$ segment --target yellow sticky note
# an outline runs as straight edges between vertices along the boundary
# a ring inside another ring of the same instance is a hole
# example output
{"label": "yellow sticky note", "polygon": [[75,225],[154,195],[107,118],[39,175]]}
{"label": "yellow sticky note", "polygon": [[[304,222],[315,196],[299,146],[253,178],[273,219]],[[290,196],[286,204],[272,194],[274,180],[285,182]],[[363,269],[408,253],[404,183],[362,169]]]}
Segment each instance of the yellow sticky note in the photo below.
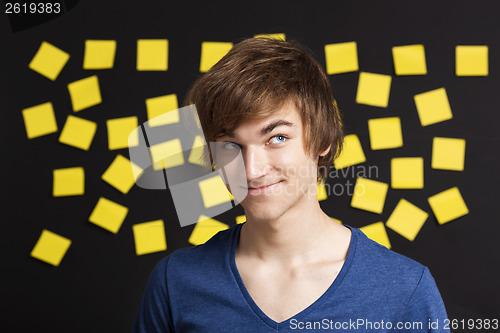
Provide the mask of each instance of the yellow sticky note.
{"label": "yellow sticky note", "polygon": [[428,213],[404,199],[401,199],[388,219],[386,223],[386,226],[411,241],[413,241],[424,224],[428,217]]}
{"label": "yellow sticky note", "polygon": [[176,94],[171,94],[162,96],[146,99],[146,106],[147,110],[148,122],[149,127],[153,127],[177,123],[179,122],[178,100]]}
{"label": "yellow sticky note", "polygon": [[35,55],[29,64],[29,68],[48,78],[53,81],[57,78],[63,68],[69,59],[70,55],[60,49],[49,43],[45,41],[41,43],[40,47]]}
{"label": "yellow sticky note", "polygon": [[96,225],[101,227],[111,232],[116,234],[119,230],[122,225],[125,218],[128,213],[128,208],[105,198],[101,197],[98,201],[96,205],[89,218],[89,221]]}
{"label": "yellow sticky note", "polygon": [[366,160],[359,138],[356,134],[351,134],[344,137],[344,144],[341,153],[334,161],[334,165],[336,169],[341,169],[350,166],[365,162]]}
{"label": "yellow sticky note", "polygon": [[53,197],[68,196],[83,195],[85,187],[85,178],[84,171],[83,167],[74,167],[70,168],[54,169],[53,172]]}
{"label": "yellow sticky note", "polygon": [[380,214],[383,210],[388,189],[388,184],[381,182],[369,179],[358,177],[355,184],[354,193],[352,197],[351,204],[352,207]]}
{"label": "yellow sticky note", "polygon": [[327,199],[328,197],[326,188],[324,183],[320,182],[317,185],[317,195],[318,201],[322,201]]}
{"label": "yellow sticky note", "polygon": [[456,47],[456,76],[487,76],[489,71],[488,58],[488,46],[484,45],[460,45]]}
{"label": "yellow sticky note", "polygon": [[52,104],[51,102],[47,102],[42,104],[27,108],[22,110],[22,113],[28,139],[30,139],[45,135],[56,132],[58,130],[55,116]]}
{"label": "yellow sticky note", "polygon": [[168,39],[139,39],[137,42],[137,71],[166,71],[168,68]]}
{"label": "yellow sticky note", "polygon": [[134,184],[136,180],[142,175],[143,170],[137,165],[122,155],[118,154],[116,157],[100,178],[105,181],[112,186],[124,194],[127,194]]}
{"label": "yellow sticky note", "polygon": [[70,115],[68,115],[66,122],[62,130],[59,138],[59,142],[87,151],[91,144],[95,134],[97,127],[97,123],[84,119]]}
{"label": "yellow sticky note", "polygon": [[228,190],[220,176],[215,176],[210,178],[203,180],[198,183],[200,191],[205,208],[208,208],[231,201]]}
{"label": "yellow sticky note", "polygon": [[180,139],[174,139],[158,144],[154,145],[150,147],[151,156],[154,170],[162,170],[160,169],[175,167],[184,164],[184,157]]}
{"label": "yellow sticky note", "polygon": [[37,242],[32,250],[30,255],[35,258],[50,264],[54,266],[58,266],[69,248],[71,244],[71,240],[52,232],[48,230],[44,229],[41,234]]}
{"label": "yellow sticky note", "polygon": [[198,220],[188,240],[189,244],[198,245],[205,243],[207,241],[220,231],[230,228],[225,224],[221,222],[204,215],[201,215]]}
{"label": "yellow sticky note", "polygon": [[213,65],[214,65],[230,51],[233,45],[232,43],[228,42],[202,42],[201,51],[200,72],[208,72]]}
{"label": "yellow sticky note", "polygon": [[163,220],[154,220],[156,221],[147,222],[136,224],[132,226],[134,237],[136,254],[141,255],[163,251],[165,251],[167,248],[164,224]]}
{"label": "yellow sticky note", "polygon": [[425,55],[424,45],[420,44],[410,45],[393,47],[392,51],[394,62],[395,71],[396,75],[423,75],[427,74],[426,60]]}
{"label": "yellow sticky note", "polygon": [[419,157],[404,157],[400,158],[391,158],[391,188],[398,189],[422,189],[424,186],[424,167],[423,158]]}
{"label": "yellow sticky note", "polygon": [[101,103],[102,101],[99,84],[97,76],[94,75],[90,77],[73,82],[67,85],[70,94],[73,110],[77,112],[90,107]]}
{"label": "yellow sticky note", "polygon": [[403,139],[402,135],[401,122],[399,117],[389,117],[385,118],[369,119],[368,124],[370,140],[371,149],[375,150],[397,148],[403,146]]}
{"label": "yellow sticky note", "polygon": [[349,42],[330,44],[325,45],[326,71],[328,75],[335,74],[357,71],[359,68],[358,62],[357,43],[353,41],[354,42]]}
{"label": "yellow sticky note", "polygon": [[451,119],[453,117],[451,109],[445,88],[440,88],[434,90],[419,94],[415,95],[414,98],[421,125],[425,126],[440,122]]}
{"label": "yellow sticky note", "polygon": [[391,245],[388,236],[383,222],[378,222],[359,228],[367,237],[376,242],[390,249]]}
{"label": "yellow sticky note", "polygon": [[437,220],[439,224],[443,224],[458,218],[469,213],[469,211],[457,187],[453,187],[428,198],[428,201]]}
{"label": "yellow sticky note", "polygon": [[115,56],[116,48],[116,40],[85,40],[85,48],[83,65],[83,69],[90,70],[109,69],[113,68]]}
{"label": "yellow sticky note", "polygon": [[286,37],[285,33],[272,33],[270,34],[258,34],[253,37],[256,38],[269,38],[274,39],[286,41]]}
{"label": "yellow sticky note", "polygon": [[364,72],[360,72],[360,74],[356,98],[356,103],[380,107],[387,107],[390,93],[392,77],[389,75],[370,73]]}
{"label": "yellow sticky note", "polygon": [[434,137],[433,142],[431,168],[438,169],[460,171],[464,171],[465,150],[466,144],[466,140],[462,139],[454,138]]}
{"label": "yellow sticky note", "polygon": [[132,147],[135,147],[139,145],[139,132],[134,130],[139,126],[137,117],[133,116],[131,117],[124,117],[120,118],[110,119],[106,121],[107,126],[108,142],[108,146],[109,150],[113,150]]}
{"label": "yellow sticky note", "polygon": [[242,224],[242,223],[246,222],[246,215],[242,215],[238,216],[234,219],[236,219],[236,223],[238,224]]}
{"label": "yellow sticky note", "polygon": [[200,136],[196,136],[193,143],[188,160],[189,162],[190,163],[203,166],[204,166],[210,163],[204,159],[204,155],[205,143],[204,138]]}

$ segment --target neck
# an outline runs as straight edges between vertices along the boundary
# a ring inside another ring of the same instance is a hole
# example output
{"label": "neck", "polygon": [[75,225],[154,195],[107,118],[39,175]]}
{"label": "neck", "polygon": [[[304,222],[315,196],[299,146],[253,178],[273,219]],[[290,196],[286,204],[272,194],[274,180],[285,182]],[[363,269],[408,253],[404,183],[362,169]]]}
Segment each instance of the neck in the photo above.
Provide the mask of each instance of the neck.
{"label": "neck", "polygon": [[314,261],[321,260],[321,255],[327,255],[331,256],[336,247],[335,244],[347,230],[329,217],[322,211],[316,198],[314,201],[306,201],[298,204],[277,219],[273,220],[258,220],[247,214],[247,221],[242,227],[237,252],[238,256],[245,256],[271,263],[275,262],[280,265],[295,266]]}

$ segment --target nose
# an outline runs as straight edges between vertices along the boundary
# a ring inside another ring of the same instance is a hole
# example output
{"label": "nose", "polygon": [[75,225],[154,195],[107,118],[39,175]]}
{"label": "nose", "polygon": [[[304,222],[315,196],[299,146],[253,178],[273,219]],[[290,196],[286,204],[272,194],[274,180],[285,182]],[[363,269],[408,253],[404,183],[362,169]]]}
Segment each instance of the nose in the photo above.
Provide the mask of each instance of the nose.
{"label": "nose", "polygon": [[248,146],[242,149],[242,153],[244,164],[246,174],[247,182],[251,183],[250,182],[264,176],[269,172],[270,168],[268,161],[268,157],[262,148],[256,147]]}

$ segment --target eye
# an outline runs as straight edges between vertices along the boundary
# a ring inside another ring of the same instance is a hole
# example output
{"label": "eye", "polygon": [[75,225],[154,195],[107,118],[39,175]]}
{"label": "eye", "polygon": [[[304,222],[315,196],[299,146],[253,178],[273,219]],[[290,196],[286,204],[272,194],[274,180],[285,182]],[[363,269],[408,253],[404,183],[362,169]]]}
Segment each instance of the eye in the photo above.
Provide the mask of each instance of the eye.
{"label": "eye", "polygon": [[232,142],[225,142],[221,143],[220,147],[225,150],[239,149],[239,147],[236,143]]}
{"label": "eye", "polygon": [[273,136],[269,141],[270,144],[279,143],[281,143],[287,140],[286,136],[282,135],[275,135],[277,136]]}

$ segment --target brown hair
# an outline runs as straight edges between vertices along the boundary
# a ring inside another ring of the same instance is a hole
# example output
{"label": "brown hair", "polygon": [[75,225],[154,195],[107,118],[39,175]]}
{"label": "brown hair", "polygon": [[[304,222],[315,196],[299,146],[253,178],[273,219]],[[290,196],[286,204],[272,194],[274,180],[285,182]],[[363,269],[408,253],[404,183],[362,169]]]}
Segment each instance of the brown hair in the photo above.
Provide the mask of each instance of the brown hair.
{"label": "brown hair", "polygon": [[205,74],[198,78],[188,92],[185,99],[185,105],[195,104],[207,143],[213,141],[222,135],[233,132],[240,125],[247,120],[267,117],[279,109],[288,101],[293,101],[301,115],[304,128],[304,144],[307,153],[317,156],[331,146],[329,153],[318,158],[318,180],[325,181],[333,160],[340,152],[343,140],[343,129],[339,110],[332,94],[328,78],[324,70],[305,47],[294,41],[285,41],[267,38],[249,38],[237,44],[217,63]]}

